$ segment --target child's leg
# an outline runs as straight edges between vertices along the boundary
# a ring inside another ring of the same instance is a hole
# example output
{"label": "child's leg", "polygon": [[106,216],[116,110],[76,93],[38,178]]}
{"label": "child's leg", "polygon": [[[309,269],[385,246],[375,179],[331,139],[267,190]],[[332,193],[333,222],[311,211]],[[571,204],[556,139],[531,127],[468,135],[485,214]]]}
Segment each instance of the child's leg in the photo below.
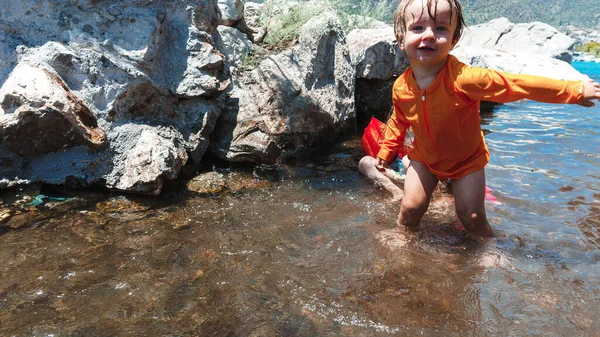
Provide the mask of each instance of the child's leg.
{"label": "child's leg", "polygon": [[377,164],[377,159],[369,156],[365,156],[360,160],[359,165],[359,171],[364,174],[371,179],[377,184],[381,185],[393,195],[393,200],[395,201],[400,200],[403,196],[404,192],[390,179],[392,173],[387,171],[392,171],[389,169],[387,169],[385,173],[378,170],[375,165]]}
{"label": "child's leg", "polygon": [[410,160],[407,155],[404,155],[401,160],[402,164],[406,171],[406,168],[408,168],[410,164]]}
{"label": "child's leg", "polygon": [[452,180],[451,185],[454,196],[457,215],[466,230],[476,235],[483,237],[493,237],[494,233],[487,219],[485,209],[485,171],[482,169],[457,180]]}
{"label": "child's leg", "polygon": [[427,170],[425,166],[418,162],[411,161],[407,168],[406,178],[404,186],[404,194],[398,219],[398,224],[411,227],[418,226],[421,219],[428,207],[431,199],[432,194],[438,183],[437,178]]}

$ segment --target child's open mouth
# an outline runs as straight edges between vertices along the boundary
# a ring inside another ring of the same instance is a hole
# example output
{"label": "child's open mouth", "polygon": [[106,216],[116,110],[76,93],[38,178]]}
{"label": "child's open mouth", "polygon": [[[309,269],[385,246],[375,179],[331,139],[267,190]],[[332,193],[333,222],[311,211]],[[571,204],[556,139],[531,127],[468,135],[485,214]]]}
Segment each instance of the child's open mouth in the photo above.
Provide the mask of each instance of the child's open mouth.
{"label": "child's open mouth", "polygon": [[433,51],[434,49],[430,47],[419,47],[418,49],[422,51]]}

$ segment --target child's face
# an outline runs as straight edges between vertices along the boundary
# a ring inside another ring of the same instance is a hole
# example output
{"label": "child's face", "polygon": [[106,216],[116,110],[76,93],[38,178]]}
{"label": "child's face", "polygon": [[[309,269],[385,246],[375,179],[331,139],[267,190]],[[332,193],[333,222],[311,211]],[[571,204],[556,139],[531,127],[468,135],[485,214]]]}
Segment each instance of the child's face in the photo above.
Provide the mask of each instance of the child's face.
{"label": "child's face", "polygon": [[449,53],[457,41],[452,41],[456,26],[456,15],[452,15],[452,10],[448,1],[440,0],[437,5],[436,20],[429,16],[426,5],[428,0],[414,0],[406,10],[406,31],[401,42],[401,48],[405,50],[413,67],[417,66],[424,67],[441,67],[446,60]]}

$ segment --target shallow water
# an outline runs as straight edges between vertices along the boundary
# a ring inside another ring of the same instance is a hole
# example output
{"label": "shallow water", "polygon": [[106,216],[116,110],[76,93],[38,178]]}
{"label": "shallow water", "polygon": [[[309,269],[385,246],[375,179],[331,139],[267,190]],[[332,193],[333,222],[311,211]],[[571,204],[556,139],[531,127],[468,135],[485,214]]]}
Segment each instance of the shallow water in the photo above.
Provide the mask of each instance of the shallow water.
{"label": "shallow water", "polygon": [[[600,167],[599,108],[585,109],[573,106],[550,106],[526,101],[504,105],[482,120],[493,159],[487,169],[487,182],[499,203],[487,203],[488,214],[498,238],[484,245],[467,237],[454,216],[451,197],[438,192],[418,232],[406,232],[394,227],[399,206],[386,203],[387,195],[355,172],[361,153],[359,139],[350,140],[311,162],[286,169],[281,182],[255,184],[251,173],[223,170],[230,179],[230,190],[218,194],[196,195],[179,186],[160,198],[150,198],[91,193],[64,201],[46,201],[40,206],[24,206],[19,219],[27,226],[0,234],[0,336],[289,336],[511,336],[534,335],[555,336],[600,334],[600,287]],[[43,193],[75,197],[74,192],[53,189]]]}

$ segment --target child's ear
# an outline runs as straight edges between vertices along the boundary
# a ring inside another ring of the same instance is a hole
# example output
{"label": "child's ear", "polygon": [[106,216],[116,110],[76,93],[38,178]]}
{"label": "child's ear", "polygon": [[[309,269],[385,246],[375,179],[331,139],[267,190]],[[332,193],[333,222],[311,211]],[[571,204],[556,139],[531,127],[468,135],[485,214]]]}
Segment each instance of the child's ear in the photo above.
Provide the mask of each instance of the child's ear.
{"label": "child's ear", "polygon": [[398,47],[399,45],[400,50],[404,50],[404,45],[402,36],[401,36],[397,34],[395,36],[398,43]]}
{"label": "child's ear", "polygon": [[461,39],[459,38],[455,39],[452,41],[451,51],[453,48],[454,50],[454,48],[459,41]]}

